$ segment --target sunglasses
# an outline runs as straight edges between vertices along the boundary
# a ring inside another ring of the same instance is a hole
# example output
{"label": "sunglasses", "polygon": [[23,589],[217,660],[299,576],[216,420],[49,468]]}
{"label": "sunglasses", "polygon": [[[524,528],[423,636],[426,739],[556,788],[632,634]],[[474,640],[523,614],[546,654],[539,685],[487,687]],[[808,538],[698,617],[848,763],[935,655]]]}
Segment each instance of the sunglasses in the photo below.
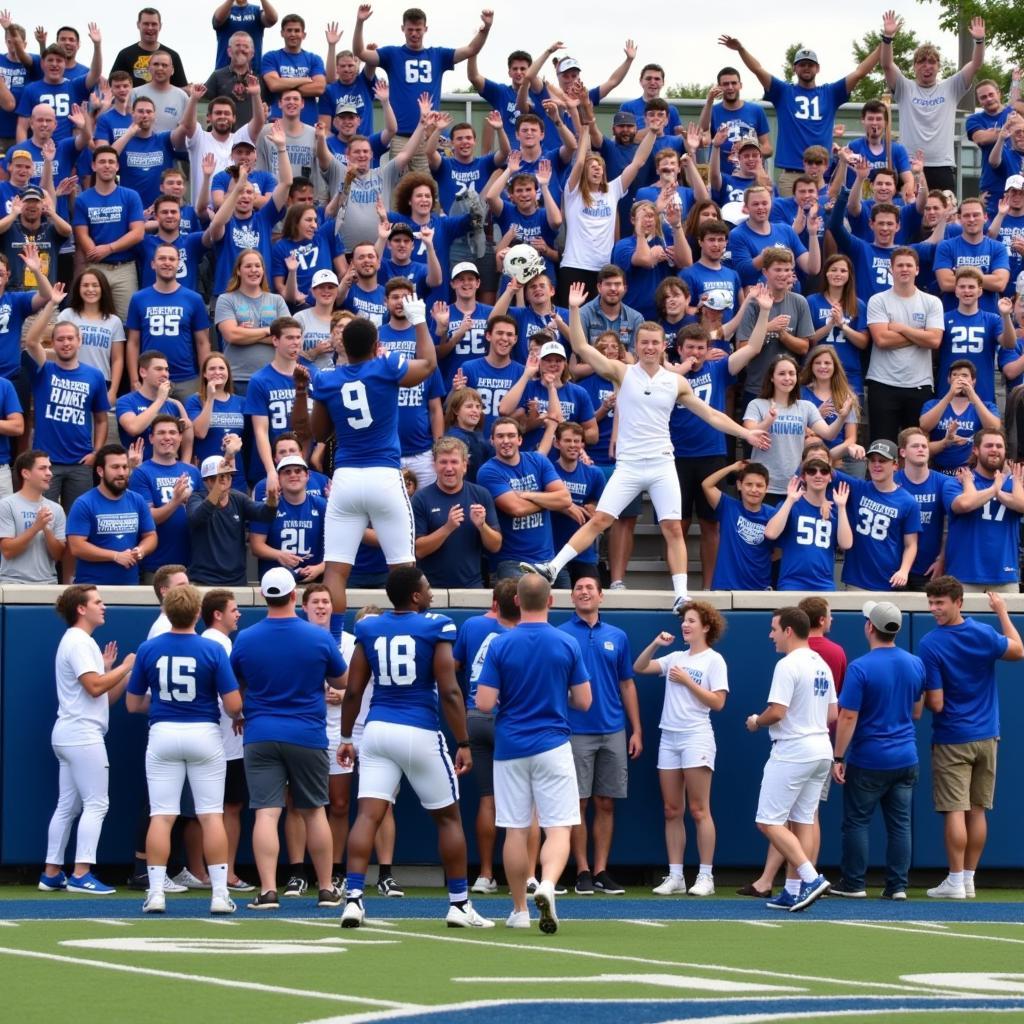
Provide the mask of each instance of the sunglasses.
{"label": "sunglasses", "polygon": [[805,467],[803,471],[805,476],[831,476],[831,469],[820,465],[811,465]]}

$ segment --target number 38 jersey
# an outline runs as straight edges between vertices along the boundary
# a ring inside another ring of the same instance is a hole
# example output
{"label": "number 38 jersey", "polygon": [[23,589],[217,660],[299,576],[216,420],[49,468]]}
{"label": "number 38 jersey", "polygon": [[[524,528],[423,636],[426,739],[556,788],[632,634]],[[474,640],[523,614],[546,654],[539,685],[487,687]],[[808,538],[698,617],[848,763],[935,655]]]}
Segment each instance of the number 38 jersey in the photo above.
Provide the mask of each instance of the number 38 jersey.
{"label": "number 38 jersey", "polygon": [[407,372],[407,357],[400,353],[388,353],[382,357],[321,372],[314,378],[312,386],[313,398],[325,406],[334,425],[337,443],[335,468],[389,467],[400,470],[400,447],[398,437],[398,404],[399,382]]}
{"label": "number 38 jersey", "polygon": [[367,723],[378,721],[436,730],[440,727],[436,684],[433,668],[435,649],[439,643],[453,644],[457,635],[455,623],[448,617],[435,613],[391,612],[361,620],[355,626],[356,643],[362,647],[372,673],[373,691]]}
{"label": "number 38 jersey", "polygon": [[842,578],[847,585],[867,590],[890,590],[889,579],[899,568],[903,558],[905,535],[921,533],[920,507],[915,497],[901,487],[889,492],[880,491],[871,481],[849,480],[850,494],[848,502],[848,513],[854,541],[853,546],[846,554]]}
{"label": "number 38 jersey", "polygon": [[161,721],[185,722],[189,721],[218,723],[220,718],[217,696],[239,689],[224,647],[194,634],[166,633],[145,642],[139,647],[127,690],[139,696],[151,692],[150,723]]}

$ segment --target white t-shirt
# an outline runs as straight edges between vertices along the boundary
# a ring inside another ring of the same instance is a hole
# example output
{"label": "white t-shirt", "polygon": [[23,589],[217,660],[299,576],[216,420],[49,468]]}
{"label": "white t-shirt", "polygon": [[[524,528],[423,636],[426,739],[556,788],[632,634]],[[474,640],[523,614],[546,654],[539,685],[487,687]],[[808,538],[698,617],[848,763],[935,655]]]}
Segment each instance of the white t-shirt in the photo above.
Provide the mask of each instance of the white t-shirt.
{"label": "white t-shirt", "polygon": [[202,163],[206,153],[212,153],[216,160],[214,174],[223,170],[231,164],[231,151],[236,142],[243,141],[256,145],[259,137],[252,137],[247,124],[234,132],[223,142],[210,133],[198,126],[192,136],[186,140],[186,148],[190,158],[191,178],[191,196],[198,197],[202,182]]}
{"label": "white t-shirt", "polygon": [[[329,750],[333,751],[339,745],[341,733],[341,725],[342,705],[327,702],[326,707],[326,725]],[[355,635],[347,631],[343,631],[339,648],[347,666],[350,663],[355,645]],[[325,691],[330,689],[325,682]]]}
{"label": "white t-shirt", "polygon": [[[218,704],[220,711],[220,726],[225,757],[227,761],[241,759],[244,755],[244,744],[243,737],[234,732],[234,719],[225,712],[221,698],[218,695]],[[230,658],[232,647],[230,638],[218,630],[211,627],[206,630],[200,635],[206,639],[219,644]]]}
{"label": "white t-shirt", "polygon": [[674,666],[685,670],[702,689],[714,692],[729,690],[727,666],[721,654],[710,648],[694,655],[688,650],[671,653],[657,660],[665,677],[665,693],[660,725],[662,730],[684,733],[711,734],[710,708],[698,700],[686,685],[669,679],[669,672]]}
{"label": "white t-shirt", "polygon": [[775,667],[768,702],[785,706],[788,710],[782,721],[770,727],[769,733],[774,743],[771,754],[772,759],[785,762],[802,763],[832,758],[832,748],[828,733],[828,710],[837,700],[832,673],[824,659],[809,647],[796,649],[781,659]]}
{"label": "white t-shirt", "polygon": [[90,634],[78,627],[71,627],[65,633],[58,647],[55,660],[55,672],[58,702],[58,717],[52,731],[51,740],[54,745],[75,746],[102,743],[109,724],[109,702],[107,694],[92,697],[80,682],[80,677],[87,673],[105,674],[102,651]]}
{"label": "white t-shirt", "polygon": [[900,141],[909,153],[923,150],[925,166],[955,166],[954,142],[957,105],[960,99],[970,88],[970,84],[961,71],[926,88],[919,86],[915,80],[898,73],[893,92],[899,111]]}
{"label": "white t-shirt", "polygon": [[660,366],[653,377],[638,363],[627,365],[616,403],[615,414],[618,426],[616,457],[620,462],[663,457],[673,459],[673,447],[669,430],[669,422],[677,401],[679,376]]}
{"label": "white t-shirt", "polygon": [[158,617],[151,626],[147,636],[147,640],[160,636],[171,631],[171,625],[165,613],[161,612]]}
{"label": "white t-shirt", "polygon": [[[918,329],[933,328],[944,329],[944,314],[941,299],[918,289],[910,297],[900,297],[892,288],[870,297],[867,307],[867,325],[897,323]],[[884,349],[872,344],[867,379],[894,387],[911,388],[933,385],[932,350],[916,345],[893,349]]]}
{"label": "white t-shirt", "polygon": [[585,206],[581,188],[567,189],[563,195],[566,231],[566,242],[561,262],[562,266],[585,270],[596,271],[611,262],[611,255],[614,247],[617,205],[624,194],[620,176],[609,183],[607,192],[593,192],[590,206]]}

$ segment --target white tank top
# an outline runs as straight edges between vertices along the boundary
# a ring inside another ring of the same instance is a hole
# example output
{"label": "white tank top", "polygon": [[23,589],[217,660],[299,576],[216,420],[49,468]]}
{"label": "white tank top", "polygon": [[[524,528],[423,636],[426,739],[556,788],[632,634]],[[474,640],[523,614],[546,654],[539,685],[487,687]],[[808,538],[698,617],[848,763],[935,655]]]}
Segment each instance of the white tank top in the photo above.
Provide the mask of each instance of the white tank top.
{"label": "white tank top", "polygon": [[71,627],[65,633],[58,647],[55,662],[55,671],[58,702],[58,717],[51,735],[53,744],[71,746],[101,743],[109,725],[109,702],[106,694],[92,697],[80,682],[81,675],[94,672],[101,675],[105,672],[101,650],[90,634],[77,627]]}
{"label": "white tank top", "polygon": [[677,401],[679,376],[660,366],[653,377],[639,364],[629,364],[626,369],[616,402],[615,415],[618,425],[616,455],[617,461],[637,461],[642,459],[663,458],[672,459],[674,454],[669,429],[670,418]]}

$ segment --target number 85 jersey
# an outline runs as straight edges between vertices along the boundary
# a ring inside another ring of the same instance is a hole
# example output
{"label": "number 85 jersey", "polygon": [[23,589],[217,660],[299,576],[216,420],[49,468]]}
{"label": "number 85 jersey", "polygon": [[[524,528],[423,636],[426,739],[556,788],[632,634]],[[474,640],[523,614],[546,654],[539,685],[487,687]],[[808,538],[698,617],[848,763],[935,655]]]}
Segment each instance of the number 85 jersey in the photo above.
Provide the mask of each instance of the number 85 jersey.
{"label": "number 85 jersey", "polygon": [[398,432],[398,408],[399,384],[408,369],[408,358],[402,353],[388,353],[382,357],[319,372],[313,380],[312,391],[314,399],[325,406],[334,426],[337,444],[335,468],[391,467],[397,470],[401,468]]}
{"label": "number 85 jersey", "polygon": [[446,616],[434,613],[390,612],[366,618],[355,624],[356,644],[362,647],[372,672],[373,690],[367,722],[380,721],[437,731],[440,725],[434,666],[435,654],[439,644],[453,644],[457,634],[455,623]]}

